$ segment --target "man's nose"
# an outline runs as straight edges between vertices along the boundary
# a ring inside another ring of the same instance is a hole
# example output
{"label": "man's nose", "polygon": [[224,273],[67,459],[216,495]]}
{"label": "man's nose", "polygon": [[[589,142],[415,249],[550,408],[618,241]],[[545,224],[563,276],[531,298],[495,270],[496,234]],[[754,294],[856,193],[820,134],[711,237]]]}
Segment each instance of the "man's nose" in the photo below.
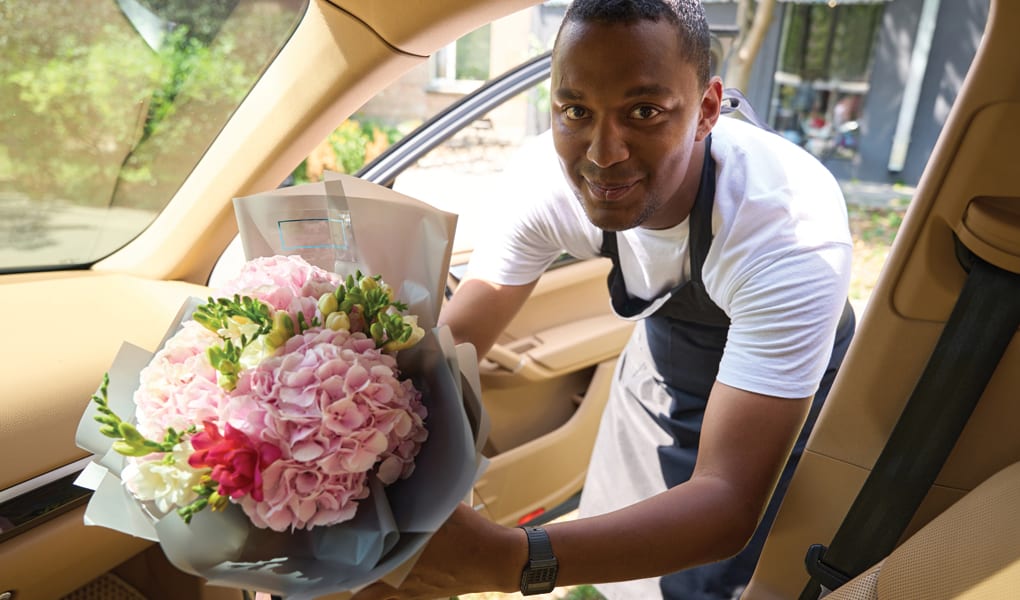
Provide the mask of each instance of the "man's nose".
{"label": "man's nose", "polygon": [[600,168],[606,168],[614,164],[625,161],[629,156],[629,149],[618,124],[614,123],[612,119],[603,119],[595,124],[591,140],[585,157]]}

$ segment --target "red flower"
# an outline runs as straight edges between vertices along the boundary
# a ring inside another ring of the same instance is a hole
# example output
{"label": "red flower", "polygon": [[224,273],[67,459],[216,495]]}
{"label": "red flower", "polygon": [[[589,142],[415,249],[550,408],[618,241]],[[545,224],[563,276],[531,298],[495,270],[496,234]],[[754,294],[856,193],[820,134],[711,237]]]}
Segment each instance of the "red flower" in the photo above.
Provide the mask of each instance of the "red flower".
{"label": "red flower", "polygon": [[282,453],[276,446],[263,442],[255,446],[244,433],[229,424],[225,424],[222,436],[214,421],[204,421],[204,429],[191,437],[191,444],[195,451],[189,458],[189,464],[194,468],[212,468],[211,478],[218,484],[217,494],[236,499],[249,494],[255,501],[263,500],[262,475],[264,469],[281,457]]}

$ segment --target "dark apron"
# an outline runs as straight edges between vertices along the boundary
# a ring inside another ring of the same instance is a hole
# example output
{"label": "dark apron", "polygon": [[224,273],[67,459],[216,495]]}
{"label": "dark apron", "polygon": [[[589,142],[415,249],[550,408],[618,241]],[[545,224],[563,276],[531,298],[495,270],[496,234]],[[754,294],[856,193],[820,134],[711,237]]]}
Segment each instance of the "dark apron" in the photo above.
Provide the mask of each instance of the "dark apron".
{"label": "dark apron", "polygon": [[[702,268],[713,238],[711,221],[715,192],[715,162],[710,153],[711,135],[706,139],[705,156],[698,193],[689,218],[689,256],[691,268],[690,280],[672,289],[669,300],[652,315],[644,319],[648,346],[655,370],[672,401],[669,414],[648,414],[672,438],[672,444],[658,446],[658,458],[666,486],[671,488],[689,479],[693,472],[706,402],[717,375],[730,324],[729,318],[708,296],[702,278]],[[750,579],[781,500],[854,332],[855,320],[851,305],[847,301],[838,326],[829,364],[813,400],[808,417],[762,521],[749,544],[736,556],[726,560],[673,573],[660,579],[664,599],[728,599],[736,597]],[[601,254],[611,259],[613,264],[608,280],[613,309],[622,317],[634,317],[652,303],[628,296],[621,273],[615,233],[604,232]]]}

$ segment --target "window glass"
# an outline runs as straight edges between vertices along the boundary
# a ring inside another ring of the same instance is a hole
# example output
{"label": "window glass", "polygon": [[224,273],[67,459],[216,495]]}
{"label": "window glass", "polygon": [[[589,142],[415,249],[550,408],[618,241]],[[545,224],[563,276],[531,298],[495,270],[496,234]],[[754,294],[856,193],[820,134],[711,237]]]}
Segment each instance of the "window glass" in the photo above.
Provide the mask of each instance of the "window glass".
{"label": "window glass", "polygon": [[782,25],[782,36],[775,82],[775,128],[819,157],[827,160],[834,157],[852,158],[857,148],[858,120],[862,103],[869,90],[868,78],[876,35],[884,6],[880,4],[843,5],[813,4],[796,4],[787,6]]}
{"label": "window glass", "polygon": [[40,2],[33,0],[0,1],[0,165],[0,271],[19,271],[90,264],[118,249],[140,233],[167,204],[232,113],[293,30],[304,11],[306,0],[77,0],[73,2]]}
{"label": "window glass", "polygon": [[456,43],[456,62],[453,76],[457,79],[480,80],[487,80],[490,74],[490,59],[491,25],[487,25],[469,34]]}

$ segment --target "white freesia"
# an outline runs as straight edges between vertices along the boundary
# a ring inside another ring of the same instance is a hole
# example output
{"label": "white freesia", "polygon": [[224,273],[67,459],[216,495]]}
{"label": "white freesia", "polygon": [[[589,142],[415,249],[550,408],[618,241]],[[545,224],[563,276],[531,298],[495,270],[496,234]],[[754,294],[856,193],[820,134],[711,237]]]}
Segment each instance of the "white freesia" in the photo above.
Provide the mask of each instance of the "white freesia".
{"label": "white freesia", "polygon": [[244,317],[234,316],[227,320],[227,328],[222,328],[217,331],[218,336],[230,338],[235,341],[239,341],[243,335],[248,338],[253,338],[259,331],[260,325],[251,321]]}
{"label": "white freesia", "polygon": [[268,347],[265,342],[265,335],[257,336],[260,325],[245,318],[234,316],[227,321],[227,327],[219,329],[217,333],[220,337],[232,340],[237,346],[241,346],[240,342],[243,337],[250,340],[243,349],[238,361],[239,366],[243,369],[250,369],[255,367],[265,359],[275,354],[275,349]]}
{"label": "white freesia", "polygon": [[247,345],[242,351],[238,361],[241,368],[246,370],[255,368],[265,360],[275,354],[276,349],[268,346],[265,341],[265,335],[256,338]]}
{"label": "white freesia", "polygon": [[402,342],[395,340],[388,341],[384,346],[384,350],[388,352],[394,352],[412,347],[424,338],[425,332],[423,328],[418,325],[418,319],[417,315],[404,315],[403,318],[404,323],[412,328],[412,332],[409,338]]}
{"label": "white freesia", "polygon": [[138,499],[144,501],[153,501],[161,512],[166,513],[176,508],[186,506],[198,498],[198,494],[192,488],[199,484],[201,476],[208,473],[208,469],[195,470],[188,463],[188,457],[193,451],[189,442],[185,441],[175,446],[173,452],[167,454],[160,460],[130,460],[122,473],[122,478],[128,490]]}

